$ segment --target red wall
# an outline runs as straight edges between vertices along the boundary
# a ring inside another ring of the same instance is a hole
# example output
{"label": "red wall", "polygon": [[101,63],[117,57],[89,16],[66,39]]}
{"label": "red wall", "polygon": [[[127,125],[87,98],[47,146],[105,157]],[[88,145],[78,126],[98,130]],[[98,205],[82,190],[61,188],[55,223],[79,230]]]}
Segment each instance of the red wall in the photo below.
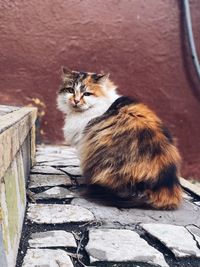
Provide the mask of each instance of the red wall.
{"label": "red wall", "polygon": [[[179,147],[183,156],[183,175],[200,178],[200,83],[196,78],[187,47],[182,19],[180,0],[110,0],[106,1],[100,0],[45,0],[41,1],[35,0],[27,1],[23,0],[5,0],[0,2],[0,103],[21,105],[30,104],[38,107],[40,116],[39,125],[41,126],[38,140],[48,143],[62,143],[62,129],[63,118],[61,113],[56,110],[56,92],[60,82],[60,65],[66,65],[74,69],[99,72],[102,70],[111,73],[111,76],[119,86],[121,93],[138,96],[158,113],[178,139]],[[191,0],[191,9],[197,46],[200,54],[200,0]]]}

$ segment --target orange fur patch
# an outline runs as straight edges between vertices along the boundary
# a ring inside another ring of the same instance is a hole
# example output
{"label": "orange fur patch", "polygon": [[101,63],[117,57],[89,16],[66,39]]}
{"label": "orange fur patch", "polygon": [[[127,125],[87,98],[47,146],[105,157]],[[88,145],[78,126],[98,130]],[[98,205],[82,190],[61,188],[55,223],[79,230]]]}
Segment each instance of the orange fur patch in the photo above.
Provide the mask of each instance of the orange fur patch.
{"label": "orange fur patch", "polygon": [[90,76],[86,78],[83,82],[89,89],[90,92],[94,94],[94,95],[98,97],[99,96],[105,96],[105,94],[103,90],[101,85],[97,83],[94,83],[91,77],[92,76]]}
{"label": "orange fur patch", "polygon": [[169,209],[169,210],[178,208],[182,200],[182,191],[181,186],[177,185],[172,189],[170,190],[167,188],[163,188],[157,192],[153,192],[151,191],[147,192],[148,198],[149,196],[149,201],[152,205],[154,207],[157,209]]}

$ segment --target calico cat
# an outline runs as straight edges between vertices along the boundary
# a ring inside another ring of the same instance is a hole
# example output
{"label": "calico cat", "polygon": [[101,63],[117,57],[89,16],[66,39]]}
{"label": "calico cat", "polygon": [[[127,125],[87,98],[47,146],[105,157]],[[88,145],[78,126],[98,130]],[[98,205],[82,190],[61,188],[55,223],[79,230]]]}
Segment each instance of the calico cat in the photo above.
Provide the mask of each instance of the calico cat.
{"label": "calico cat", "polygon": [[[58,98],[58,105],[63,110],[69,111],[64,128],[65,136],[70,138],[72,144],[78,145],[78,147],[83,175],[86,179],[89,191],[98,192],[103,192],[113,199],[113,204],[119,206],[124,207],[128,206],[135,207],[140,205],[157,209],[176,209],[180,205],[182,198],[182,190],[178,178],[180,166],[180,156],[173,139],[169,132],[157,115],[146,106],[134,99],[125,96],[120,97],[116,92],[116,87],[107,76],[88,73],[65,71],[64,84],[60,91]],[[76,103],[77,93],[78,97]]]}

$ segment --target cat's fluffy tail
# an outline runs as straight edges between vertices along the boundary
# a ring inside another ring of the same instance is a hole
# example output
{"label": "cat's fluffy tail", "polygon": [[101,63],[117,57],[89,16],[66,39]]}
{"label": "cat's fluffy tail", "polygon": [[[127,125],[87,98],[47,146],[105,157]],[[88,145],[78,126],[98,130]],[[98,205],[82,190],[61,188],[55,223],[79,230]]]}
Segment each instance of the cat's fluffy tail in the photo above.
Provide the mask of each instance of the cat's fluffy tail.
{"label": "cat's fluffy tail", "polygon": [[149,201],[154,208],[159,209],[165,209],[170,210],[177,209],[179,206],[182,200],[182,189],[180,185],[181,184],[175,184],[172,189],[166,188],[162,188],[159,190],[154,192],[152,191],[148,192],[148,197]]}

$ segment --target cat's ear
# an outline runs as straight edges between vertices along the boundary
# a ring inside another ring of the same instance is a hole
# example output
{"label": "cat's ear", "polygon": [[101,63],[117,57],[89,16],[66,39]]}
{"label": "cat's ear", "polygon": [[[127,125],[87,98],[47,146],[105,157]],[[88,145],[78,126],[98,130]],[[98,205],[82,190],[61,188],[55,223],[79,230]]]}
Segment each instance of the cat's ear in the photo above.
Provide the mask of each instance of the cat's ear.
{"label": "cat's ear", "polygon": [[79,72],[75,71],[72,71],[66,67],[62,66],[64,67],[61,67],[62,73],[62,79],[65,80],[77,78],[79,76]]}
{"label": "cat's ear", "polygon": [[73,71],[72,71],[66,67],[62,66],[61,69],[61,73],[62,71],[61,77],[64,83],[65,82],[73,79],[74,77]]}
{"label": "cat's ear", "polygon": [[93,80],[97,83],[103,83],[108,79],[110,74],[93,74],[92,76]]}
{"label": "cat's ear", "polygon": [[72,71],[67,68],[68,67],[62,66],[61,69],[62,75],[71,76],[72,75]]}

